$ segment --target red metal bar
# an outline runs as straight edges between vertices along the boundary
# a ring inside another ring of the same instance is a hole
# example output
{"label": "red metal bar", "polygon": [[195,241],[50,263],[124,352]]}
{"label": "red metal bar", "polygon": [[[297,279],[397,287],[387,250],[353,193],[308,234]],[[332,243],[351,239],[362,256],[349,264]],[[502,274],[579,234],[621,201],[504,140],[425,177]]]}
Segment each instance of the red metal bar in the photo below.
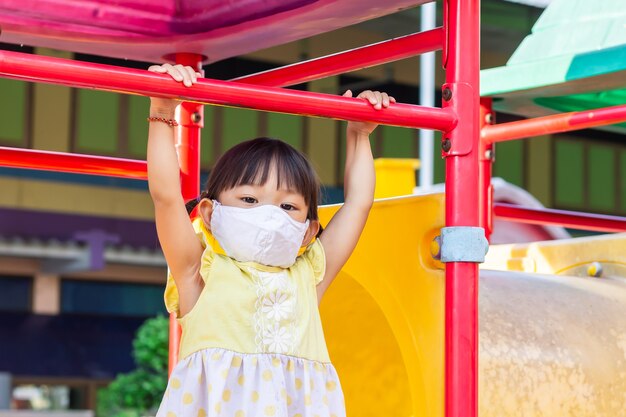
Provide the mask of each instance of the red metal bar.
{"label": "red metal bar", "polygon": [[498,218],[510,221],[532,224],[547,225],[557,225],[570,228],[602,232],[626,232],[626,217],[614,216],[550,209],[542,209],[528,208],[510,204],[498,203],[494,205],[494,215]]}
{"label": "red metal bar", "polygon": [[145,180],[147,179],[147,167],[145,161],[87,155],[45,151],[39,151],[27,149],[4,147],[0,147],[0,166],[18,168],[24,168],[41,170],[94,175]]}
{"label": "red metal bar", "polygon": [[[200,187],[200,135],[203,124],[203,105],[195,102],[183,102],[179,107],[179,112],[177,116],[179,124],[176,146],[178,154],[179,164],[181,171],[181,185],[183,197],[186,200],[194,199],[199,195]],[[195,54],[176,54],[176,62],[183,65],[187,65],[195,68],[198,72],[202,72],[202,56]]]}
{"label": "red metal bar", "polygon": [[442,48],[444,36],[443,28],[439,27],[428,31],[416,33],[343,52],[330,55],[258,73],[233,79],[232,81],[242,82],[251,84],[278,87],[283,87],[311,81],[407,58],[424,53],[438,50]]}
{"label": "red metal bar", "polygon": [[[446,74],[446,83],[443,94],[445,108],[453,108],[458,118],[458,125],[448,134],[443,136],[442,147],[446,161],[446,226],[479,226],[479,120],[479,32],[480,0],[444,0],[444,27],[446,31],[446,43],[442,56]],[[445,325],[445,362],[445,408],[447,417],[477,417],[478,325],[478,264],[467,262],[446,262]]]}
{"label": "red metal bar", "polygon": [[[491,183],[493,162],[494,158],[494,145],[481,141],[479,145],[479,159],[480,163],[479,167],[480,219],[481,221],[480,226],[485,229],[485,237],[489,240],[493,230],[493,187]],[[494,115],[491,98],[480,98],[480,109],[479,124],[481,129],[494,123]]]}
{"label": "red metal bar", "polygon": [[456,125],[456,115],[450,110],[404,104],[392,104],[389,109],[379,112],[363,100],[338,96],[269,87],[264,87],[216,80],[202,79],[191,89],[171,80],[168,76],[143,70],[126,68],[6,51],[0,51],[0,76],[29,81],[41,82],[151,96],[171,97],[186,101],[250,108],[259,110],[324,117],[345,120],[359,120],[370,121],[382,124],[447,131]]}
{"label": "red metal bar", "polygon": [[493,143],[549,134],[564,132],[620,123],[626,121],[626,105],[620,105],[604,108],[584,111],[564,113],[560,114],[523,120],[484,127],[481,132],[481,139],[487,143]]}
{"label": "red metal bar", "polygon": [[[184,199],[188,200],[198,197],[200,190],[200,138],[203,125],[203,105],[195,102],[182,102],[178,109],[177,120],[180,126],[177,130],[176,145],[181,173],[181,191]],[[181,334],[181,328],[177,322],[175,313],[171,313],[169,331],[169,358],[168,369],[170,374],[178,362]],[[202,70],[202,55],[187,53],[177,53],[176,58],[176,63],[193,67],[200,73]]]}

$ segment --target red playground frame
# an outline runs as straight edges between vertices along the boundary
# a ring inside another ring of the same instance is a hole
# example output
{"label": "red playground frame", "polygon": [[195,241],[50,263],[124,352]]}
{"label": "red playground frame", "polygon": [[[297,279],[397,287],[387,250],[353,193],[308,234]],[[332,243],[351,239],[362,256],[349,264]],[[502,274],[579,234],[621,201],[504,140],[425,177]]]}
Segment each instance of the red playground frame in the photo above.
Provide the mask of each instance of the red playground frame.
{"label": "red playground frame", "polygon": [[[171,82],[167,76],[144,71],[5,51],[0,51],[0,77],[137,94],[178,98],[183,101],[179,124],[179,157],[182,179],[182,192],[185,199],[195,198],[199,191],[199,157],[203,104],[214,104],[348,120],[367,120],[389,125],[438,130],[442,132],[442,155],[446,161],[446,226],[483,227],[489,237],[494,211],[491,196],[492,147],[494,142],[519,138],[538,133],[558,132],[626,121],[626,106],[594,111],[593,121],[586,111],[494,126],[490,99],[479,99],[479,82],[480,0],[444,0],[443,27],[316,59],[228,81],[201,79],[192,90]],[[443,108],[434,108],[402,104],[394,104],[380,113],[361,100],[278,88],[442,49],[446,80],[443,88]],[[473,262],[450,262],[446,264],[445,408],[447,417],[476,417],[478,412],[477,390],[478,330],[478,264]],[[4,166],[142,179],[146,179],[146,163],[141,161],[0,147],[0,166]],[[549,210],[530,210],[499,205],[494,214],[513,219],[550,224],[561,224],[604,231],[626,231],[626,219],[612,216],[586,215]],[[177,361],[179,334],[176,319],[170,319],[170,370]],[[202,58],[195,54],[177,54],[175,62],[200,68]]]}

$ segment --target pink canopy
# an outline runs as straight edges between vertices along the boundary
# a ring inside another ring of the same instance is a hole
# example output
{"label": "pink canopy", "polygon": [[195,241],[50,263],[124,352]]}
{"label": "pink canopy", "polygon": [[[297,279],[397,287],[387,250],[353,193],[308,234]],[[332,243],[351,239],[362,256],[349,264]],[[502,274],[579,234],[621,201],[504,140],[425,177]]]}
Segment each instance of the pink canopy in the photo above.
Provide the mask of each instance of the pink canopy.
{"label": "pink canopy", "polygon": [[162,62],[166,57],[178,52],[202,54],[211,62],[327,32],[424,3],[429,0],[361,0],[355,1],[335,0],[80,0],[0,0],[0,42],[46,47],[77,52],[152,62]]}

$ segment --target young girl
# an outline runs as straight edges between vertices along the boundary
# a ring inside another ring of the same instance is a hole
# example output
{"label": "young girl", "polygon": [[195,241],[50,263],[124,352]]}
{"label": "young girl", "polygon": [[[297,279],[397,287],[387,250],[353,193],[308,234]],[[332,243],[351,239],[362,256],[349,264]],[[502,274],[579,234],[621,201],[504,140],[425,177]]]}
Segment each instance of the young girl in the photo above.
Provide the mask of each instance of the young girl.
{"label": "young girl", "polygon": [[[147,160],[149,186],[154,205],[158,236],[170,270],[165,297],[168,310],[176,313],[183,330],[180,348],[180,361],[172,373],[157,417],[197,417],[216,416],[239,417],[345,417],[344,401],[337,374],[329,359],[318,310],[319,301],[355,247],[372,205],[375,179],[369,136],[375,127],[374,123],[348,122],[345,180],[345,203],[321,234],[317,211],[319,184],[311,165],[297,150],[279,140],[260,138],[239,144],[228,151],[218,160],[198,201],[191,221],[182,199],[172,123],[177,101],[152,97]],[[167,74],[190,88],[199,75],[189,67],[165,65],[150,67],[150,71]],[[367,91],[358,95],[380,110],[396,100],[384,93]]]}

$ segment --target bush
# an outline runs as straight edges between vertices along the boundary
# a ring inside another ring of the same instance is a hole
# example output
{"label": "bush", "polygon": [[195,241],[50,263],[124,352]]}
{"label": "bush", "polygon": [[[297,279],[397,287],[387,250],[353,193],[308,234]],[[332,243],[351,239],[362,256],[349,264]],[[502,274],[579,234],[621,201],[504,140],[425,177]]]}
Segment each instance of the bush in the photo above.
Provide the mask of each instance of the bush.
{"label": "bush", "polygon": [[155,414],[161,400],[167,384],[168,350],[168,319],[164,317],[158,317],[147,320],[139,329],[133,342],[133,357],[137,366],[135,370],[126,374],[120,374],[108,387],[98,391],[98,397],[96,414],[100,417],[141,417]]}

